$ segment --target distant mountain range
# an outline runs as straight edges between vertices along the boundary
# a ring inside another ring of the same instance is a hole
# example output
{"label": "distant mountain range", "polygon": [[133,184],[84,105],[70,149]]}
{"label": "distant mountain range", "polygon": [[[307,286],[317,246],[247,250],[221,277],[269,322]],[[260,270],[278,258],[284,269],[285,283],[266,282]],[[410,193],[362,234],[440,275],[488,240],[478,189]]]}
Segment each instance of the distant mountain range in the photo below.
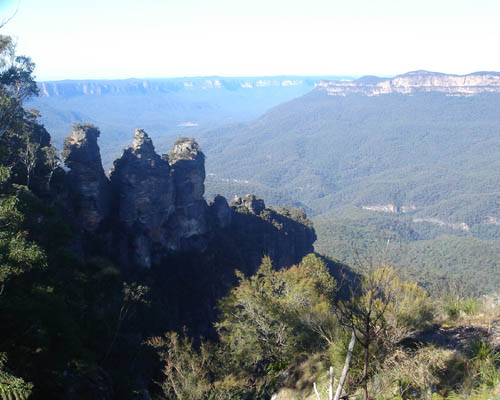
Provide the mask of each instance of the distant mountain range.
{"label": "distant mountain range", "polygon": [[500,73],[496,72],[477,72],[465,75],[455,75],[431,72],[422,70],[411,72],[391,78],[381,78],[373,76],[366,76],[356,80],[348,81],[343,80],[339,81],[323,81],[316,85],[330,95],[362,94],[368,96],[373,96],[385,94],[408,94],[438,92],[456,96],[465,96],[483,93],[500,93]]}
{"label": "distant mountain range", "polygon": [[128,94],[144,94],[182,92],[194,92],[200,90],[218,89],[233,92],[243,89],[276,88],[295,87],[302,88],[301,92],[311,90],[317,81],[325,78],[319,77],[278,76],[280,77],[236,77],[232,78],[218,77],[169,78],[161,79],[136,79],[114,80],[76,80],[48,81],[39,83],[41,97],[67,97],[85,95],[101,96],[109,94],[123,95]]}
{"label": "distant mountain range", "polygon": [[100,127],[103,134],[101,142],[105,164],[108,168],[112,160],[120,155],[120,149],[127,145],[130,136],[136,127],[145,128],[158,145],[159,150],[166,152],[175,138],[179,136],[194,136],[197,131],[225,124],[250,120],[258,117],[269,108],[302,95],[312,90],[318,81],[331,78],[344,79],[348,77],[321,77],[281,76],[277,77],[209,77],[153,79],[101,80],[72,80],[45,82],[39,82],[40,97],[31,100],[27,106],[41,111],[42,121],[56,142],[60,144],[63,138],[69,134],[72,122],[91,122]]}

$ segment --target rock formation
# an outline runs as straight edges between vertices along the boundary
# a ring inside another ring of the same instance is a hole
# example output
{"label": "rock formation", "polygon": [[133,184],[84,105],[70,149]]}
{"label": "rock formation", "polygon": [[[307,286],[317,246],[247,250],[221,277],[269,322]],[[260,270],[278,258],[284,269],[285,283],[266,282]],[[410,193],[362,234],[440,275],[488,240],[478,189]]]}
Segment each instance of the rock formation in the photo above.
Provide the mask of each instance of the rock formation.
{"label": "rock formation", "polygon": [[312,244],[316,237],[310,223],[301,211],[288,209],[277,210],[267,209],[263,201],[252,195],[237,197],[229,205],[224,197],[218,196],[208,205],[203,197],[205,175],[204,156],[195,140],[190,138],[181,138],[176,141],[172,152],[161,157],[156,153],[152,141],[142,129],[136,130],[132,145],[124,150],[120,158],[115,161],[108,180],[103,171],[97,141],[99,130],[91,125],[77,125],[65,143],[66,164],[69,169],[70,193],[79,231],[87,234],[81,236],[81,247],[90,256],[98,254],[108,256],[124,269],[148,269],[155,265],[161,265],[173,254],[192,252],[204,253],[208,250],[217,252],[217,246],[223,242],[226,249],[232,249],[226,259],[233,267],[241,266],[249,272],[256,268],[264,255],[271,255],[277,268],[299,262],[304,255],[313,251]]}
{"label": "rock formation", "polygon": [[143,130],[138,129],[135,133],[132,146],[124,150],[121,157],[115,161],[110,175],[110,179],[113,191],[113,199],[114,215],[120,228],[115,235],[122,265],[135,264],[148,269],[154,260],[153,247],[168,248],[167,221],[175,211],[175,196],[176,192],[173,180],[170,175],[171,169],[167,161],[163,160],[155,151],[151,140]]}
{"label": "rock formation", "polygon": [[230,205],[233,212],[232,219],[232,239],[237,245],[242,256],[242,262],[247,268],[248,272],[253,273],[252,267],[257,266],[264,255],[269,255],[272,259],[275,266],[279,268],[297,263],[301,260],[303,256],[314,251],[313,244],[316,239],[316,235],[311,223],[304,212],[293,207],[273,208],[266,208],[264,201],[253,195],[237,196],[231,201]]}
{"label": "rock formation", "polygon": [[258,198],[254,195],[247,195],[242,197],[236,196],[231,202],[231,206],[238,208],[238,207],[242,207],[252,214],[259,215],[265,208],[265,204],[263,200]]}
{"label": "rock formation", "polygon": [[71,200],[78,225],[83,232],[94,233],[109,214],[110,200],[110,191],[109,182],[104,173],[101,161],[100,151],[97,142],[100,132],[95,126],[88,124],[80,124],[75,126],[69,137],[65,139],[63,153],[66,165],[70,170],[68,174],[68,181],[70,188]]}
{"label": "rock formation", "polygon": [[381,78],[373,76],[368,76],[352,81],[322,81],[316,85],[317,90],[325,91],[328,95],[343,96],[353,94],[359,94],[369,96],[373,96],[396,93],[401,94],[407,94],[427,92],[438,92],[454,96],[468,96],[483,93],[500,93],[500,73],[494,72],[477,72],[465,75],[456,75],[423,71],[414,71],[391,78]]}
{"label": "rock formation", "polygon": [[171,249],[175,249],[188,250],[193,249],[204,250],[206,246],[206,241],[203,236],[209,231],[206,220],[207,208],[207,204],[203,197],[205,189],[204,184],[205,177],[204,156],[195,140],[187,138],[180,138],[174,144],[174,149],[168,154],[168,161],[172,168],[172,174],[176,190],[175,203],[175,213],[171,219],[169,224],[171,241],[170,244]]}
{"label": "rock formation", "polygon": [[232,216],[231,208],[229,206],[226,199],[222,196],[218,195],[210,202],[209,206],[209,210],[215,226],[220,229],[223,229],[227,227],[231,224]]}

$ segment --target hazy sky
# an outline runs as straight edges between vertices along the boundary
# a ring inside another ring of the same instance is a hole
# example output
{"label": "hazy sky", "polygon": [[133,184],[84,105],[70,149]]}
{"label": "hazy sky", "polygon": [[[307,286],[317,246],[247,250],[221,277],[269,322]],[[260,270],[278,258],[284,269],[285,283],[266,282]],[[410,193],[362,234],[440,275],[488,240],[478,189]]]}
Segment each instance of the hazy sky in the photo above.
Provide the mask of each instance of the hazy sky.
{"label": "hazy sky", "polygon": [[500,0],[189,0],[0,0],[0,13],[4,19],[18,9],[17,14],[0,32],[17,37],[19,52],[30,56],[37,64],[36,75],[38,79],[154,77],[219,75],[224,76],[297,74],[302,75],[340,74],[349,75],[391,75],[419,69],[461,74],[481,70],[500,70]]}

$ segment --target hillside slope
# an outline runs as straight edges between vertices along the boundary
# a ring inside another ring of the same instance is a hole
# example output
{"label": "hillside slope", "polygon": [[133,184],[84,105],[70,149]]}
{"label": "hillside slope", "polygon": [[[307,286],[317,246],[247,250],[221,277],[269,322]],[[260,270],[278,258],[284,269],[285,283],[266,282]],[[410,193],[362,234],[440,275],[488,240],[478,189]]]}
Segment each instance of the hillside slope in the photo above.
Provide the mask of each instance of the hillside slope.
{"label": "hillside slope", "polygon": [[[363,237],[358,230],[359,226],[382,231],[397,231],[397,236],[411,243],[420,240],[434,240],[443,235],[477,238],[474,249],[497,245],[500,233],[500,113],[499,74],[481,73],[461,78],[466,85],[446,86],[454,76],[424,72],[415,72],[388,80],[365,78],[352,82],[323,82],[307,95],[275,107],[255,121],[212,130],[199,139],[212,155],[207,161],[207,191],[221,193],[228,197],[238,193],[256,193],[277,204],[285,203],[299,205],[315,216],[321,250],[337,257],[347,251],[331,236],[332,226],[349,226],[347,238],[359,240]],[[472,249],[467,256],[456,261],[447,258],[437,267],[443,271],[471,267],[474,257]],[[485,268],[500,277],[498,260],[492,259]],[[380,93],[373,91],[374,85],[398,89]],[[352,208],[365,213],[352,224]],[[426,256],[428,246],[420,245],[416,254]],[[444,236],[445,248],[451,249],[457,246]],[[343,92],[336,89],[347,86]],[[418,90],[420,80],[424,86]],[[475,82],[474,88],[467,82]]]}

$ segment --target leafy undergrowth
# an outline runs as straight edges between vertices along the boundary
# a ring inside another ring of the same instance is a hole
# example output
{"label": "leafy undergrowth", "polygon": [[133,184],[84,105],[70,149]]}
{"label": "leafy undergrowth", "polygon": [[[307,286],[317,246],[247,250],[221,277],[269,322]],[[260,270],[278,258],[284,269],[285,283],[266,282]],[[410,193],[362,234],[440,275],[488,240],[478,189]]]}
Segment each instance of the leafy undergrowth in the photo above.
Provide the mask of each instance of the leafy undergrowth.
{"label": "leafy undergrowth", "polygon": [[[500,400],[500,304],[495,296],[486,296],[479,300],[467,299],[445,299],[440,306],[441,314],[437,316],[435,324],[405,340],[379,364],[377,370],[371,377],[369,387],[371,399],[384,400],[422,399],[435,400]],[[287,373],[287,378],[282,381],[283,387],[275,393],[273,400],[317,400],[312,384],[316,382],[321,399],[327,399],[329,379],[327,371],[329,362],[335,366],[335,388],[340,374],[339,362],[341,357],[335,361],[335,349],[330,348],[329,361],[328,354],[314,354]],[[354,389],[350,393],[349,399],[363,399],[362,391]],[[356,369],[355,362],[352,368]]]}

